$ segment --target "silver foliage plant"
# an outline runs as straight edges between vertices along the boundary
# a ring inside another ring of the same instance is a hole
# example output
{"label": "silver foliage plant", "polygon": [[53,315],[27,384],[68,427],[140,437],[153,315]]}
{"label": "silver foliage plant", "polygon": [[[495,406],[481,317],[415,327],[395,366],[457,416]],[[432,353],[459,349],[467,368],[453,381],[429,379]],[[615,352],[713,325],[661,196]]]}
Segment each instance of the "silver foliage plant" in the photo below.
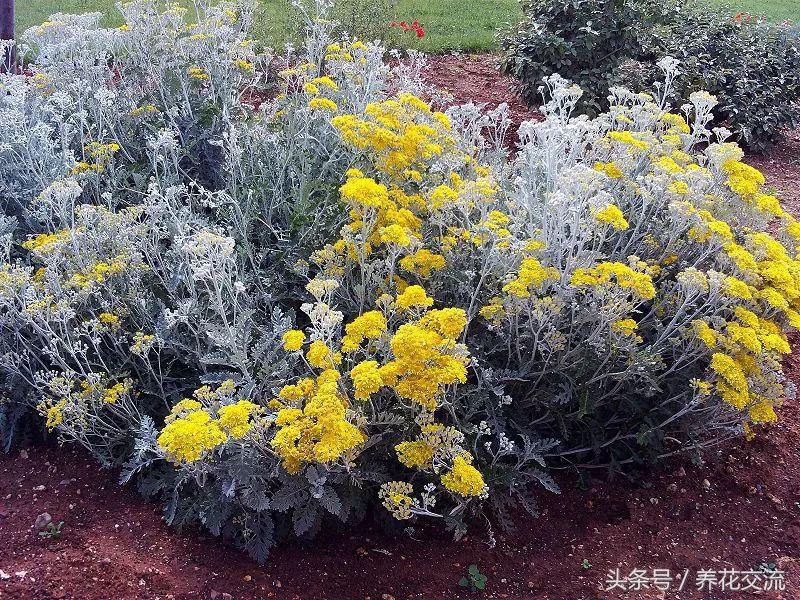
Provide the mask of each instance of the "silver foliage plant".
{"label": "silver foliage plant", "polygon": [[775,418],[775,407],[793,391],[781,371],[781,356],[789,351],[785,332],[800,321],[800,266],[795,259],[800,229],[721,130],[707,131],[714,98],[699,92],[676,113],[665,102],[679,65],[662,60],[665,82],[653,95],[612,89],[611,110],[595,119],[572,116],[582,90],[553,75],[542,88],[544,121],[522,124],[517,153],[507,153],[507,111],[459,105],[438,113],[417,96],[438,97],[420,78],[423,56],[387,62],[381,45],[333,39],[323,4],[307,13],[306,45],[279,57],[248,38],[253,6],[247,2],[197,3],[191,24],[182,8],[136,0],[118,5],[126,24],[113,30],[99,26],[100,15],[56,15],[23,35],[29,73],[0,75],[0,250],[0,379],[4,387],[0,432],[9,441],[25,406],[65,440],[79,442],[104,464],[123,466],[123,479],[164,500],[170,523],[201,522],[214,533],[229,536],[260,562],[282,537],[311,535],[330,518],[352,523],[372,508],[401,521],[435,516],[462,533],[465,518],[489,507],[505,526],[515,502],[535,513],[534,495],[543,487],[557,493],[551,470],[621,469],[683,452],[698,452]]}

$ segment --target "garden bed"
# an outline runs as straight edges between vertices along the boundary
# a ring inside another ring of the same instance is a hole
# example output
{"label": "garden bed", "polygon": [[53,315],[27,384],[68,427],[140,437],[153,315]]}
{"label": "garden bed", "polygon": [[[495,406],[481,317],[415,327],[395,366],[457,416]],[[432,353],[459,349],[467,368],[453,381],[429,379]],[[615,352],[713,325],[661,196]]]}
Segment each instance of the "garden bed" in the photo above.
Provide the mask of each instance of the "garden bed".
{"label": "garden bed", "polygon": [[[543,519],[519,519],[516,533],[490,532],[479,522],[460,543],[443,538],[440,528],[417,529],[412,536],[391,537],[369,523],[353,530],[324,532],[309,548],[296,541],[275,550],[263,568],[213,536],[197,531],[174,532],[163,523],[157,506],[143,502],[132,489],[117,486],[117,473],[100,470],[93,461],[73,449],[35,448],[0,459],[0,598],[340,598],[382,599],[454,597],[459,593],[458,581],[474,563],[489,577],[485,598],[726,598],[751,597],[730,592],[705,593],[646,590],[627,594],[602,592],[608,571],[617,568],[625,575],[634,569],[669,568],[675,575],[706,569],[751,570],[772,562],[786,572],[787,592],[771,597],[795,598],[800,570],[800,488],[797,461],[800,445],[797,405],[785,405],[779,423],[761,431],[753,443],[737,442],[710,456],[705,467],[675,462],[639,481],[592,482],[587,490],[578,490],[572,477],[561,477],[562,493],[559,497],[543,490],[539,495]],[[475,101],[492,107],[507,101],[514,121],[537,116],[512,95],[509,80],[498,75],[490,55],[431,58],[427,78],[451,93],[456,101]],[[781,192],[787,209],[800,215],[800,137],[796,134],[769,156],[751,160]],[[33,524],[43,512],[64,523],[60,538],[40,538]],[[797,355],[790,357],[789,375],[800,385],[800,366]]]}

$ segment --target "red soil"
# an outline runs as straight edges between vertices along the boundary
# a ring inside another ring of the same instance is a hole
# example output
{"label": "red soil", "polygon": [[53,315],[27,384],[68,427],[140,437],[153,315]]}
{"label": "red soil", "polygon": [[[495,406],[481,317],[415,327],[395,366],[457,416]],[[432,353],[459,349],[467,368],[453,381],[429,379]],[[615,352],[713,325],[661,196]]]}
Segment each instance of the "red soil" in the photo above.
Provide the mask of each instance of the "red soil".
{"label": "red soil", "polygon": [[[704,466],[670,463],[635,486],[622,479],[612,483],[597,481],[586,491],[578,490],[570,477],[561,477],[562,495],[540,492],[541,518],[520,518],[518,531],[509,535],[495,531],[496,544],[482,524],[475,524],[466,539],[455,543],[437,528],[427,527],[408,537],[391,538],[369,524],[350,531],[325,533],[308,546],[297,542],[278,548],[263,568],[204,531],[176,532],[165,525],[156,506],[142,501],[132,489],[118,486],[115,473],[103,471],[82,452],[71,448],[39,447],[0,458],[0,599],[175,599],[351,598],[369,600],[472,597],[457,585],[469,565],[476,563],[489,578],[484,598],[576,600],[610,598],[644,599],[751,598],[738,592],[693,592],[694,574],[700,569],[754,570],[762,563],[775,563],[786,572],[786,591],[763,594],[764,598],[800,599],[800,480],[797,461],[800,454],[800,410],[794,401],[783,406],[780,423],[760,431],[756,441],[735,443],[710,456]],[[434,58],[429,77],[449,90],[457,100],[495,104],[515,98],[493,68],[490,57]],[[796,136],[769,157],[752,160],[783,193],[789,207],[800,214],[800,139]],[[608,571],[617,568],[625,575],[633,569],[668,568],[681,576],[687,568],[691,575],[685,591],[602,592]],[[60,539],[41,538],[33,524],[43,511],[64,522]],[[786,365],[792,379],[800,385],[800,352]],[[536,114],[514,99],[514,118]]]}

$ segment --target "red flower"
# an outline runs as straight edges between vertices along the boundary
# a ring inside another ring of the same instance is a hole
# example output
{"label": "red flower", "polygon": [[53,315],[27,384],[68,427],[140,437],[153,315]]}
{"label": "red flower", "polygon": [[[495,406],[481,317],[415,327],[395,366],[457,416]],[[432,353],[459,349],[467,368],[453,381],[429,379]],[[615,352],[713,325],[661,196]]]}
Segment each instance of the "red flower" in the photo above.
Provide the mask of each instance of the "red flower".
{"label": "red flower", "polygon": [[425,32],[422,27],[418,27],[416,30],[416,33],[418,38],[422,38],[425,36]]}
{"label": "red flower", "polygon": [[398,24],[405,30],[408,30],[409,28],[409,27],[406,21],[402,21]]}
{"label": "red flower", "polygon": [[389,22],[389,27],[393,27],[397,26],[397,22],[393,20]]}

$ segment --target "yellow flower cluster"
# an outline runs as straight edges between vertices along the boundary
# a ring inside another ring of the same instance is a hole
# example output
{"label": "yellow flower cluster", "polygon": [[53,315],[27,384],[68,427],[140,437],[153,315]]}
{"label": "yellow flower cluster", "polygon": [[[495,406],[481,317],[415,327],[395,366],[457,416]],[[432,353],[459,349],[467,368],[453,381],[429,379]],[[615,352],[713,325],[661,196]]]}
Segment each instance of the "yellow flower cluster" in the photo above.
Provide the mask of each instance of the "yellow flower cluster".
{"label": "yellow flower cluster", "polygon": [[430,106],[412,94],[402,93],[395,98],[367,104],[363,116],[343,115],[333,118],[332,123],[342,134],[345,140],[357,148],[369,150],[374,157],[378,170],[393,176],[401,176],[406,171],[424,166],[433,158],[441,154],[445,148],[453,145],[453,139],[449,132],[451,128],[449,120],[443,113],[431,111]]}
{"label": "yellow flower cluster", "polygon": [[446,265],[446,260],[444,256],[440,254],[434,253],[427,249],[423,248],[413,254],[402,258],[399,262],[401,268],[406,271],[411,272],[424,278],[429,277],[433,271],[437,271],[443,269]]}
{"label": "yellow flower cluster", "polygon": [[195,410],[167,424],[162,430],[156,441],[162,447],[171,458],[179,462],[193,462],[197,460],[206,452],[214,449],[226,441],[226,437],[218,423],[212,420],[211,415],[203,410]]}
{"label": "yellow flower cluster", "polygon": [[232,438],[237,439],[244,437],[250,429],[251,425],[250,419],[253,414],[259,410],[258,405],[246,400],[239,400],[238,402],[221,407],[218,411],[218,419],[220,427],[229,434]]}
{"label": "yellow flower cluster", "polygon": [[382,501],[383,505],[396,520],[403,520],[411,518],[412,514],[410,509],[413,503],[413,499],[410,495],[413,491],[413,487],[409,482],[393,481],[382,485],[379,491],[379,497]]}
{"label": "yellow flower cluster", "polygon": [[262,409],[256,404],[247,400],[242,400],[221,406],[217,410],[217,419],[213,419],[211,411],[203,406],[203,402],[213,404],[228,402],[235,392],[236,386],[232,380],[225,380],[215,390],[208,386],[203,386],[194,392],[194,398],[186,398],[175,404],[165,420],[165,425],[157,439],[158,444],[173,461],[190,463],[199,460],[205,453],[213,450],[223,444],[229,439],[242,439],[252,428],[252,417]]}
{"label": "yellow flower cluster", "polygon": [[545,267],[534,257],[527,257],[522,260],[518,276],[503,287],[503,291],[508,294],[521,298],[529,298],[531,295],[531,288],[537,288],[549,280],[557,280],[559,277],[558,271],[553,267]]}
{"label": "yellow flower cluster", "polygon": [[655,288],[649,274],[636,271],[624,263],[616,262],[602,262],[591,268],[579,268],[575,270],[571,278],[572,285],[579,286],[590,286],[597,287],[613,282],[619,287],[629,289],[643,300],[651,300],[655,295]]}
{"label": "yellow flower cluster", "polygon": [[387,331],[387,322],[385,317],[381,311],[373,310],[364,313],[346,325],[345,330],[346,334],[342,339],[342,352],[347,353],[356,351],[364,340],[374,340],[379,338]]}
{"label": "yellow flower cluster", "polygon": [[[384,384],[392,388],[400,398],[409,400],[423,407],[433,410],[437,407],[437,399],[445,385],[466,382],[467,356],[463,353],[454,352],[456,346],[454,338],[444,334],[444,328],[439,326],[434,317],[430,320],[404,324],[400,326],[390,342],[394,359],[381,367],[379,371]],[[451,322],[446,333],[460,335],[459,324]],[[458,322],[467,323],[465,317]],[[459,308],[450,310],[463,312]]]}
{"label": "yellow flower cluster", "polygon": [[442,476],[441,480],[444,487],[454,493],[464,497],[478,496],[484,493],[486,487],[481,473],[463,456],[457,456],[453,462],[453,466],[450,472]]}
{"label": "yellow flower cluster", "polygon": [[306,337],[304,332],[297,330],[290,330],[284,334],[282,338],[284,349],[288,351],[293,352],[301,349]]}
{"label": "yellow flower cluster", "polygon": [[282,406],[278,412],[275,423],[279,427],[271,442],[272,447],[280,457],[287,472],[294,474],[299,472],[303,464],[315,462],[328,464],[349,456],[354,457],[354,451],[366,441],[366,435],[347,420],[348,400],[339,389],[340,374],[332,369],[326,369],[316,379],[294,389],[281,397],[296,396],[298,391],[302,396],[296,400],[306,404],[300,408],[292,406]]}
{"label": "yellow flower cluster", "polygon": [[595,217],[598,222],[611,225],[615,230],[628,230],[629,224],[620,208],[614,204],[610,204],[595,213]]}

